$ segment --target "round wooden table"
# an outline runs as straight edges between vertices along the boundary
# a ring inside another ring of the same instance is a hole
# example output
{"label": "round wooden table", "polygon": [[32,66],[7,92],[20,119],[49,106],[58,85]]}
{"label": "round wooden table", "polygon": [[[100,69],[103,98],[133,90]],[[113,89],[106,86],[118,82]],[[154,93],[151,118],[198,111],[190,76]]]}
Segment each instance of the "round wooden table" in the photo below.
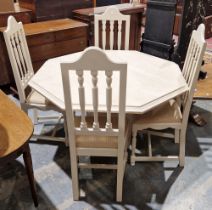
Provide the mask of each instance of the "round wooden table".
{"label": "round wooden table", "polygon": [[23,154],[23,156],[30,185],[32,195],[35,206],[38,206],[38,201],[36,193],[32,164],[31,155],[29,145],[29,140],[33,133],[33,125],[31,121],[27,115],[13,102],[0,90],[0,165],[5,164]]}

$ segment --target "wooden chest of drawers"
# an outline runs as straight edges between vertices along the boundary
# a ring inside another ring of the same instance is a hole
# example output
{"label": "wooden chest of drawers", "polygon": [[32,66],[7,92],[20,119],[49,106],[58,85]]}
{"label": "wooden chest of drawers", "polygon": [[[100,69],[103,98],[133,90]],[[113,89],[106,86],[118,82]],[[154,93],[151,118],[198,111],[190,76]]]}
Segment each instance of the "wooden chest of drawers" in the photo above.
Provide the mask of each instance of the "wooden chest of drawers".
{"label": "wooden chest of drawers", "polygon": [[34,21],[41,21],[53,19],[65,18],[69,17],[70,19],[72,16],[72,10],[82,8],[92,7],[93,5],[93,0],[19,0],[19,3],[21,7],[27,8],[32,10],[33,12],[33,17]]}
{"label": "wooden chest of drawers", "polygon": [[[67,54],[84,50],[87,46],[87,24],[77,21],[70,19],[58,19],[60,20],[55,20],[33,23],[24,25],[24,28],[30,53],[33,65],[34,71],[37,71],[39,68],[47,59]],[[11,83],[13,80],[12,72],[2,32],[6,29],[4,28],[0,28],[0,67],[0,85]]]}
{"label": "wooden chest of drawers", "polygon": [[14,11],[2,12],[0,12],[0,27],[3,27],[7,25],[7,18],[11,15],[13,15],[16,19],[17,21],[21,21],[23,23],[28,23],[32,22],[32,11],[27,9],[21,8],[18,3],[15,3],[14,6]]}

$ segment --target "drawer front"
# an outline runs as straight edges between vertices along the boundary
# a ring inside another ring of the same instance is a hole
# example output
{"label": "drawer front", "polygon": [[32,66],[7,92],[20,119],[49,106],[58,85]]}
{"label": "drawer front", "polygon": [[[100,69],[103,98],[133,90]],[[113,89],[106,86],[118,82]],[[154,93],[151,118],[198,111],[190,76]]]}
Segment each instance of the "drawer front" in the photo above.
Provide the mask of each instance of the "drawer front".
{"label": "drawer front", "polygon": [[40,45],[44,45],[46,44],[55,42],[55,37],[54,33],[42,33],[44,34],[31,35],[27,35],[27,42],[29,47],[34,46]]}
{"label": "drawer front", "polygon": [[43,60],[47,60],[47,59],[71,53],[76,52],[83,50],[87,47],[87,39],[85,36],[84,38],[80,38],[69,40],[61,41],[47,44],[36,46],[31,46],[29,49],[31,57],[33,62]]}
{"label": "drawer front", "polygon": [[22,13],[11,13],[13,14],[9,13],[8,14],[4,13],[0,14],[0,27],[4,27],[7,26],[7,20],[10,15],[13,15],[17,21],[17,22],[21,22],[20,21],[24,24],[27,23],[31,23],[32,21],[32,13],[30,12],[24,12]]}
{"label": "drawer front", "polygon": [[87,27],[76,27],[78,28],[74,28],[67,30],[66,30],[55,32],[55,39],[56,41],[60,41],[74,39],[82,37],[86,37],[87,35]]}
{"label": "drawer front", "polygon": [[[64,41],[60,42],[58,42],[59,52],[60,54],[58,55],[63,55],[72,53],[77,52],[84,50],[87,46],[87,38],[85,37],[83,38],[79,38],[71,40]],[[61,46],[63,47],[60,47]]]}
{"label": "drawer front", "polygon": [[16,20],[19,22],[20,21],[24,24],[33,22],[32,21],[32,13],[30,12],[25,12],[21,13],[17,13],[12,15],[16,18]]}

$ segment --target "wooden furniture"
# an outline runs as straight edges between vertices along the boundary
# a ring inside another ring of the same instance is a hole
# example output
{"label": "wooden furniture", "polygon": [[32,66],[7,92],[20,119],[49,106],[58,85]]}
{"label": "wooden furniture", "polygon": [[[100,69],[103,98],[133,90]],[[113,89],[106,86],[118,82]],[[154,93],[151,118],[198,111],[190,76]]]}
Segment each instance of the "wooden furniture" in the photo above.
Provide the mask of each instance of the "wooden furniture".
{"label": "wooden furniture", "polygon": [[[205,28],[202,23],[198,28],[199,29],[193,31],[190,42],[185,62],[182,73],[188,85],[189,89],[178,101],[172,101],[153,110],[141,116],[133,122],[132,130],[133,136],[132,145],[131,164],[134,165],[136,161],[153,161],[174,160],[179,160],[179,165],[184,167],[185,161],[185,148],[186,132],[187,124],[193,96],[199,73],[202,62],[203,57],[206,47],[206,43],[204,37]],[[156,154],[152,154],[151,137],[150,139],[151,132],[154,136],[158,134],[161,136],[175,138],[175,143],[179,143],[179,156],[157,156],[153,156]],[[169,128],[174,129],[174,135],[160,133],[152,131],[148,131],[148,156],[137,156],[135,153],[137,132],[147,129],[161,130]]]}
{"label": "wooden furniture", "polygon": [[174,29],[173,33],[176,35],[179,35],[180,33],[180,27],[182,15],[183,7],[183,0],[177,0],[177,5],[175,17]]}
{"label": "wooden furniture", "polygon": [[35,23],[29,24],[24,25],[24,29],[26,33],[27,38],[27,42],[29,47],[31,58],[36,70],[48,59],[54,57],[84,50],[87,46],[87,25],[78,21],[70,19],[61,19],[59,20],[55,20]]}
{"label": "wooden furniture", "polygon": [[203,22],[205,25],[205,38],[207,39],[212,37],[212,6],[210,1],[205,0],[204,3],[204,5],[203,5],[205,9],[205,16]]}
{"label": "wooden furniture", "polygon": [[128,50],[129,48],[129,43],[130,23],[130,16],[121,14],[116,6],[111,6],[106,9],[104,13],[100,15],[96,14],[95,15],[94,19],[95,23],[95,36],[94,34],[95,40],[95,46],[100,47],[104,49],[108,49],[108,48],[112,50],[115,49],[121,50],[122,49]]}
{"label": "wooden furniture", "polygon": [[125,1],[121,0],[96,0],[95,3],[97,4],[94,4],[94,7],[106,6],[110,5],[119,4]]}
{"label": "wooden furniture", "polygon": [[71,18],[72,16],[72,10],[81,8],[85,8],[92,7],[93,5],[93,1],[91,0],[42,0],[19,0],[20,7],[27,8],[33,11],[33,20],[37,22],[38,21],[43,21],[52,19]]}
{"label": "wooden furniture", "polygon": [[[56,20],[27,24],[24,25],[24,29],[25,31],[31,57],[34,71],[37,71],[42,64],[48,59],[54,57],[70,53],[81,51],[87,47],[87,25],[81,22],[69,19],[59,19],[61,20]],[[0,85],[12,83],[13,79],[13,76],[6,48],[4,41],[3,35],[4,34],[0,33],[0,63],[1,67],[0,71],[1,75],[0,80]],[[5,28],[0,28],[0,32],[4,32]]]}
{"label": "wooden furniture", "polygon": [[[140,48],[141,28],[142,15],[145,6],[143,4],[135,5],[127,3],[125,4],[117,4],[116,6],[119,10],[122,13],[126,15],[131,15],[130,30],[130,38],[129,49],[132,50],[139,50]],[[89,44],[90,46],[94,45],[94,15],[97,14],[101,14],[106,10],[107,6],[103,7],[91,8],[75,10],[73,12],[73,18],[88,23],[89,27]]]}
{"label": "wooden furniture", "polygon": [[149,0],[147,3],[146,19],[145,28],[144,34],[142,35],[141,50],[142,52],[150,54],[159,57],[167,59],[170,59],[174,49],[173,32],[174,23],[176,7],[176,0],[166,1],[165,0],[161,1],[153,1]]}
{"label": "wooden furniture", "polygon": [[[198,2],[189,2],[188,0],[188,5],[192,3],[193,4],[194,4],[193,10],[192,7],[187,7],[187,4],[185,10],[187,11],[183,14],[187,14],[186,15],[189,13],[189,18],[182,21],[190,21],[190,24],[193,20],[198,19],[198,24],[200,23],[199,20],[202,19],[202,20],[205,25],[205,38],[207,39],[211,37],[212,37],[212,32],[211,28],[212,22],[212,7],[209,0],[204,0],[198,4]],[[174,29],[174,33],[175,35],[179,35],[180,33],[181,27],[180,29],[183,13],[183,6],[184,1],[182,0],[178,0],[176,13]],[[200,17],[199,16],[198,18],[199,14],[201,14]],[[192,18],[195,16],[196,16],[196,18]],[[190,31],[189,35],[191,33]]]}
{"label": "wooden furniture", "polygon": [[[183,7],[180,27],[180,32],[177,45],[175,49],[174,53],[172,57],[172,60],[182,67],[185,60],[188,47],[190,38],[193,30],[197,28],[199,24],[204,23],[205,23],[205,15],[210,15],[212,14],[211,5],[210,1],[206,0],[201,1],[201,2],[193,0],[189,0],[185,1],[179,0],[181,3]],[[209,31],[211,28],[211,26],[209,26]]]}
{"label": "wooden furniture", "polygon": [[[27,94],[28,82],[33,77],[34,73],[30,56],[25,36],[24,31],[23,25],[21,22],[17,23],[14,17],[10,16],[8,19],[8,24],[7,28],[4,32],[4,36],[6,45],[8,51],[10,62],[12,67],[13,73],[18,91],[20,102],[21,107],[28,115],[28,110],[33,108],[43,110],[50,110],[61,111],[52,104],[44,97],[37,92],[33,90]],[[65,142],[64,138],[41,136],[40,135],[37,137],[47,140],[52,140]],[[39,119],[36,112],[34,114],[35,122],[37,123]],[[66,127],[65,122],[63,127]]]}
{"label": "wooden furniture", "polygon": [[[181,17],[182,11],[183,5],[182,7],[183,1],[184,0],[177,0],[177,5],[175,17],[174,26],[173,32],[175,35],[179,35],[180,29]],[[146,9],[148,0],[123,0],[122,2],[128,3],[129,2],[139,2],[143,4],[144,4],[145,9],[143,15],[142,21],[142,25],[145,26],[146,18]]]}
{"label": "wooden furniture", "polygon": [[22,8],[18,5],[20,4],[15,3],[14,5],[14,9],[13,11],[1,12],[0,13],[0,27],[3,27],[7,25],[7,18],[11,15],[12,15],[18,20],[16,21],[20,21],[24,23],[28,23],[32,22],[32,11],[28,9]]}
{"label": "wooden furniture", "polygon": [[[74,200],[79,200],[78,167],[84,168],[117,169],[117,184],[116,201],[122,201],[122,196],[123,180],[127,155],[127,138],[129,138],[130,130],[127,126],[125,130],[125,113],[126,91],[127,69],[127,64],[120,62],[116,63],[111,61],[101,49],[94,47],[87,48],[78,60],[72,63],[66,62],[61,64],[62,77],[65,100],[65,106],[68,129],[71,160],[72,183]],[[117,157],[117,164],[94,164],[78,163],[79,156]],[[78,95],[80,104],[80,110],[81,116],[78,123],[76,121],[73,110],[74,103],[71,99],[73,95]],[[118,112],[117,117],[113,116],[111,112],[112,102],[113,104],[112,97],[114,91],[118,91],[118,107],[117,105]],[[92,101],[91,106],[93,107],[92,116],[86,118],[85,104],[87,98],[91,97],[89,91],[92,92]],[[98,103],[101,96],[105,98],[106,115],[102,115],[99,112],[99,106],[103,105]],[[75,85],[75,83],[70,82],[74,73],[78,83],[79,93],[70,91]],[[102,88],[100,85],[103,81],[106,83],[104,88],[105,94],[102,94]],[[114,78],[116,83],[116,89],[113,89],[111,84],[114,83]],[[84,80],[89,80],[93,84],[85,83]],[[117,118],[118,123],[114,123],[115,119],[111,118]],[[102,76],[99,81],[100,75]]]}
{"label": "wooden furniture", "polygon": [[33,172],[31,157],[29,145],[29,140],[33,132],[33,125],[31,121],[23,111],[17,106],[0,90],[0,148],[0,165],[6,164],[11,161],[17,158],[18,156],[23,155],[24,161],[26,167],[26,171],[28,176],[31,191],[35,207],[38,206],[38,202],[37,198]]}
{"label": "wooden furniture", "polygon": [[0,4],[0,12],[3,12],[14,11],[14,4],[13,0],[3,0],[5,1],[1,1]]}
{"label": "wooden furniture", "polygon": [[212,37],[212,15],[209,15],[205,17],[204,20],[206,29],[205,34],[205,38],[207,39]]}
{"label": "wooden furniture", "polygon": [[[109,58],[115,62],[125,62],[128,64],[127,79],[126,108],[126,112],[138,114],[143,113],[174,97],[181,94],[187,90],[187,85],[178,66],[175,63],[136,51],[125,51],[109,50],[105,52]],[[82,52],[47,60],[39,70],[29,82],[29,85],[34,89],[43,95],[60,108],[64,110],[65,109],[63,92],[62,87],[62,81],[60,69],[60,62],[72,62],[79,58]],[[113,92],[113,100],[112,112],[117,112],[118,97],[117,92]],[[88,97],[86,100],[86,110],[93,110],[89,104],[92,104],[92,97]],[[79,104],[78,97],[73,95],[72,100],[75,105],[74,109],[79,109]],[[101,82],[98,93],[104,95],[104,82]],[[73,91],[78,92],[77,84],[75,80],[75,85],[71,86]],[[104,98],[99,97],[99,104],[104,104]],[[104,105],[103,107],[99,107],[99,111],[105,111]],[[115,85],[113,82],[111,86]],[[96,62],[98,62],[97,58]]]}

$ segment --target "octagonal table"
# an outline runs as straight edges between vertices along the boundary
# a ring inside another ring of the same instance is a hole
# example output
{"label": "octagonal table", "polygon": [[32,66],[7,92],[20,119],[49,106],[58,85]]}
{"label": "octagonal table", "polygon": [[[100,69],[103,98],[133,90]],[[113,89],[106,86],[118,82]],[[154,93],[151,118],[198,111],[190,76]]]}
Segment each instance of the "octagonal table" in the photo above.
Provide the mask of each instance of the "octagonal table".
{"label": "octagonal table", "polygon": [[[136,51],[119,51],[107,50],[106,53],[111,60],[115,62],[125,62],[128,64],[127,79],[126,104],[126,113],[137,114],[141,114],[183,93],[189,89],[181,73],[181,70],[176,63],[162,59]],[[29,85],[61,109],[65,109],[60,63],[65,62],[72,62],[77,60],[83,52],[81,52],[50,59],[43,64],[43,65],[30,81]],[[102,96],[105,95],[104,83],[101,79],[101,75],[98,76],[99,86],[99,99],[100,111],[105,111],[104,107],[100,105],[105,103],[105,98]],[[113,103],[112,112],[117,112],[118,92],[114,91],[112,102]],[[74,106],[75,111],[79,109],[78,94],[73,94],[72,97],[72,101],[75,105]],[[78,86],[77,80],[73,75],[72,87],[71,85],[73,93],[76,93]],[[91,97],[86,97],[86,110],[89,111],[91,107],[92,96],[90,92]],[[90,77],[85,79],[84,84],[89,86],[92,85]],[[112,86],[118,82],[115,75]]]}

